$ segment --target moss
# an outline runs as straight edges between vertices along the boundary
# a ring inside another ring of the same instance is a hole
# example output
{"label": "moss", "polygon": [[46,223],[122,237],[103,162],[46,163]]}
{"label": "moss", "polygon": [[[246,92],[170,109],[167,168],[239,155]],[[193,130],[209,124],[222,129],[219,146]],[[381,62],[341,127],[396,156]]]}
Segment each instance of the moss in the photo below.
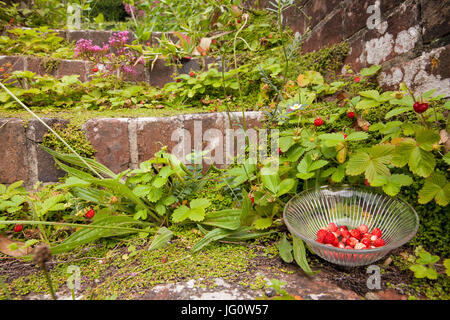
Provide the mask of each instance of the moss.
{"label": "moss", "polygon": [[[78,126],[71,123],[67,126],[56,123],[53,129],[78,153],[82,156],[88,158],[93,158],[96,151],[91,144],[87,139],[84,131]],[[42,145],[58,152],[67,153],[72,153],[67,146],[60,141],[53,133],[50,132],[44,135]]]}

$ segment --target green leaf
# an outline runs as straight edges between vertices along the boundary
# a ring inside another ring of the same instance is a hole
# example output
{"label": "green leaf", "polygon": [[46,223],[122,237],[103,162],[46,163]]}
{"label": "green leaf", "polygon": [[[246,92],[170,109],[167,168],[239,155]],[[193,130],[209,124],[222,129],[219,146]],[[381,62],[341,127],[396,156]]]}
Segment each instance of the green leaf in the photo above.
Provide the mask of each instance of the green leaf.
{"label": "green leaf", "polygon": [[408,186],[412,184],[414,180],[410,176],[402,174],[394,174],[390,176],[377,176],[371,183],[372,186],[377,187],[383,187],[383,191],[387,194],[391,196],[395,196],[399,193],[402,186]]}
{"label": "green leaf", "polygon": [[426,266],[418,264],[414,264],[409,267],[410,270],[414,272],[414,276],[417,278],[424,278],[426,277],[428,272],[428,268]]}
{"label": "green leaf", "polygon": [[320,140],[323,140],[326,146],[329,147],[337,146],[340,142],[341,143],[345,141],[344,135],[340,133],[332,133],[330,134],[321,134],[319,137]]}
{"label": "green leaf", "polygon": [[412,107],[408,106],[406,107],[400,107],[393,109],[387,113],[386,112],[385,118],[386,120],[404,113],[408,111],[412,111],[413,110]]}
{"label": "green leaf", "polygon": [[422,128],[417,132],[416,136],[416,140],[419,145],[423,150],[428,151],[432,151],[433,149],[433,145],[438,144],[440,140],[440,136],[439,133],[435,132],[435,131],[424,128]]}
{"label": "green leaf", "polygon": [[445,176],[441,173],[435,172],[430,177],[426,179],[423,188],[419,192],[419,204],[426,204],[434,199],[438,205],[442,206],[446,206],[450,201],[450,184],[447,180]]}
{"label": "green leaf", "polygon": [[447,276],[450,276],[450,259],[445,259],[443,265],[444,263],[445,269],[446,267],[446,272]]}
{"label": "green leaf", "polygon": [[450,166],[450,152],[448,152],[444,155],[443,159],[445,163],[446,161],[446,164]]}
{"label": "green leaf", "polygon": [[291,244],[287,239],[285,234],[284,233],[278,245],[279,252],[280,256],[286,263],[290,263],[293,262],[294,259],[292,254],[293,248]]}
{"label": "green leaf", "polygon": [[64,183],[59,185],[55,188],[56,190],[64,188],[82,187],[86,187],[90,185],[91,185],[91,183],[76,177],[71,176],[66,179]]}
{"label": "green leaf", "polygon": [[261,174],[261,179],[265,188],[273,194],[276,194],[278,190],[280,182],[280,178],[279,178],[278,174],[270,174],[272,175],[265,174]]}
{"label": "green leaf", "polygon": [[366,139],[370,136],[365,132],[352,132],[354,133],[350,133],[345,140],[348,141],[361,141]]}
{"label": "green leaf", "polygon": [[419,146],[414,139],[410,138],[406,138],[401,141],[396,147],[393,154],[392,160],[392,164],[398,167],[402,167],[407,164],[412,172],[422,177],[428,177],[433,171],[436,164],[435,158],[431,152],[426,151]]}
{"label": "green leaf", "polygon": [[359,110],[362,109],[362,110],[374,108],[379,106],[382,103],[375,100],[367,99],[363,99],[356,104],[355,108]]}
{"label": "green leaf", "polygon": [[439,256],[435,255],[431,255],[429,252],[425,251],[421,252],[420,251],[419,257],[420,257],[416,262],[420,264],[425,264],[423,265],[430,264],[430,265],[434,264],[440,260]]}
{"label": "green leaf", "polygon": [[369,77],[375,75],[381,68],[381,66],[379,65],[374,65],[368,68],[364,68],[360,71],[360,75],[367,77]]}
{"label": "green leaf", "polygon": [[208,213],[204,221],[200,222],[204,225],[207,225],[221,228],[229,230],[236,230],[240,227],[242,211],[241,209],[227,209],[225,210],[217,211]]}
{"label": "green leaf", "polygon": [[279,184],[277,192],[277,196],[279,197],[287,193],[293,188],[295,184],[295,180],[293,179],[285,179]]}
{"label": "green leaf", "polygon": [[172,221],[176,223],[186,220],[189,216],[190,209],[186,206],[183,205],[175,209],[172,215]]}
{"label": "green leaf", "polygon": [[255,220],[253,224],[254,228],[258,230],[263,230],[267,229],[271,226],[273,222],[272,218],[260,218],[256,220]]}
{"label": "green leaf", "polygon": [[347,163],[344,163],[337,167],[337,170],[332,174],[331,178],[333,182],[340,183],[345,178],[345,174]]}
{"label": "green leaf", "polygon": [[191,250],[193,253],[197,252],[212,242],[215,241],[222,239],[226,237],[232,233],[232,231],[219,228],[216,228],[207,233],[204,237],[193,246]]}
{"label": "green leaf", "polygon": [[314,275],[316,273],[311,270],[306,257],[306,252],[305,247],[303,241],[299,238],[293,235],[293,255],[296,262],[301,268],[308,276]]}
{"label": "green leaf", "polygon": [[365,90],[367,91],[363,91],[359,92],[360,96],[364,97],[377,101],[379,101],[380,97],[380,95],[378,91],[376,90]]}
{"label": "green leaf", "polygon": [[376,176],[390,176],[390,171],[386,165],[389,164],[392,157],[392,153],[393,147],[390,145],[375,145],[367,152],[359,151],[351,156],[348,162],[346,169],[346,174],[354,176],[364,173],[366,178],[370,183],[374,180]]}
{"label": "green leaf", "polygon": [[157,232],[150,245],[148,249],[149,251],[159,249],[165,247],[172,237],[173,236],[173,232],[165,227],[161,227]]}
{"label": "green leaf", "polygon": [[285,136],[279,138],[279,142],[280,150],[284,153],[288,151],[295,143],[293,136]]}
{"label": "green leaf", "polygon": [[205,198],[198,198],[200,199],[195,199],[190,202],[190,205],[191,209],[196,208],[200,208],[205,209],[211,205],[211,201]]}

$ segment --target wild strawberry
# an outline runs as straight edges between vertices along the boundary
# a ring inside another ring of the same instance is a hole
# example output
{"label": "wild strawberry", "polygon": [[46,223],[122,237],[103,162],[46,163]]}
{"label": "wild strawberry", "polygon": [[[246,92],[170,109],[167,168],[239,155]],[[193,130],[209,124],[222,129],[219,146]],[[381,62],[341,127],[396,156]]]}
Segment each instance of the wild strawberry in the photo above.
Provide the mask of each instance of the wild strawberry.
{"label": "wild strawberry", "polygon": [[385,241],[383,239],[379,238],[377,239],[373,242],[373,245],[376,247],[381,247],[385,245]]}
{"label": "wild strawberry", "polygon": [[348,135],[344,133],[343,135],[345,140],[348,136]]}
{"label": "wild strawberry", "polygon": [[371,186],[369,181],[366,179],[364,179],[364,183],[365,185],[370,187]]}
{"label": "wild strawberry", "polygon": [[316,118],[314,121],[314,125],[317,127],[319,127],[323,125],[324,124],[324,120],[320,118]]}
{"label": "wild strawberry", "polygon": [[338,230],[332,233],[337,237],[341,237],[342,235],[340,231]]}
{"label": "wild strawberry", "polygon": [[353,249],[353,247],[348,245],[347,245],[346,244],[345,249]]}
{"label": "wild strawberry", "polygon": [[344,225],[343,225],[338,228],[342,231],[341,232],[343,231],[340,229],[348,230],[348,227]]}
{"label": "wild strawberry", "polygon": [[254,204],[255,198],[254,199],[254,194],[253,193],[249,193],[249,196],[248,194],[250,201],[251,199],[251,203]]}
{"label": "wild strawberry", "polygon": [[338,228],[336,224],[332,222],[333,223],[331,223],[327,226],[327,230],[331,232],[335,232],[339,229]]}
{"label": "wild strawberry", "polygon": [[360,225],[358,228],[359,231],[363,234],[367,233],[368,231],[368,227],[365,225]]}
{"label": "wild strawberry", "polygon": [[90,209],[85,215],[86,218],[88,219],[92,219],[94,217],[95,213],[96,212],[92,209]]}
{"label": "wild strawberry", "polygon": [[268,37],[270,39],[272,39],[273,35],[272,37],[272,34],[269,34]]}
{"label": "wild strawberry", "polygon": [[280,148],[277,149],[278,155],[281,155],[283,153]]}
{"label": "wild strawberry", "polygon": [[362,243],[357,243],[354,248],[355,249],[360,250],[366,248],[366,247],[367,246]]}
{"label": "wild strawberry", "polygon": [[349,231],[348,230],[345,230],[341,231],[341,233],[342,237],[349,238],[351,237],[351,235]]}
{"label": "wild strawberry", "polygon": [[179,78],[177,79],[176,80],[177,83],[181,82],[181,79]]}
{"label": "wild strawberry", "polygon": [[342,243],[339,243],[338,247],[342,249],[346,248],[345,247],[345,244],[341,242]]}
{"label": "wild strawberry", "polygon": [[346,241],[346,245],[351,246],[353,249],[355,246],[358,242],[358,240],[356,238],[352,237],[350,238]]}
{"label": "wild strawberry", "polygon": [[379,239],[382,235],[381,230],[378,228],[374,228],[371,233],[373,234],[371,235],[377,236]]}
{"label": "wild strawberry", "polygon": [[13,232],[21,232],[23,229],[23,225],[19,224],[17,224],[18,225],[15,225],[13,230],[15,231]]}
{"label": "wild strawberry", "polygon": [[353,119],[355,116],[355,112],[348,112],[347,115],[348,118]]}
{"label": "wild strawberry", "polygon": [[353,229],[349,231],[352,237],[356,238],[358,240],[362,239],[361,238],[361,232],[357,229]]}
{"label": "wild strawberry", "polygon": [[240,24],[241,22],[240,18],[239,20],[238,18],[237,23]]}
{"label": "wild strawberry", "polygon": [[372,236],[373,235],[369,233],[365,233],[362,235],[362,239],[369,239],[370,240]]}
{"label": "wild strawberry", "polygon": [[324,243],[327,244],[332,244],[330,245],[334,244],[336,237],[330,232],[328,232],[325,237],[324,239]]}
{"label": "wild strawberry", "polygon": [[361,79],[360,77],[355,77],[354,80],[355,83],[359,83]]}
{"label": "wild strawberry", "polygon": [[190,77],[194,77],[195,75],[196,74],[192,71],[189,73]]}
{"label": "wild strawberry", "polygon": [[96,73],[97,72],[100,70],[96,67],[95,66],[92,70],[92,72]]}
{"label": "wild strawberry", "polygon": [[214,44],[218,43],[217,42],[217,40],[216,39],[212,39],[211,43]]}
{"label": "wild strawberry", "polygon": [[0,73],[3,73],[5,70],[3,67],[0,67]]}
{"label": "wild strawberry", "polygon": [[338,238],[335,238],[334,243],[333,241],[333,246],[336,247],[340,246],[339,245],[339,241]]}
{"label": "wild strawberry", "polygon": [[346,244],[349,238],[347,237],[343,237],[341,241],[342,243]]}
{"label": "wild strawberry", "polygon": [[428,109],[428,105],[427,103],[423,103],[415,102],[413,106],[413,107],[415,111],[416,112],[420,114],[424,112]]}
{"label": "wild strawberry", "polygon": [[192,58],[191,56],[185,56],[184,59],[189,60],[193,59]]}
{"label": "wild strawberry", "polygon": [[375,235],[371,235],[370,240],[373,242],[379,238]]}
{"label": "wild strawberry", "polygon": [[361,243],[365,245],[367,247],[369,247],[371,244],[371,240],[367,238],[363,238],[361,241]]}
{"label": "wild strawberry", "polygon": [[328,232],[328,231],[324,229],[320,229],[317,233],[317,240],[319,243],[323,243],[326,241],[324,241],[326,236]]}
{"label": "wild strawberry", "polygon": [[151,45],[150,42],[147,42],[146,45],[149,46]]}

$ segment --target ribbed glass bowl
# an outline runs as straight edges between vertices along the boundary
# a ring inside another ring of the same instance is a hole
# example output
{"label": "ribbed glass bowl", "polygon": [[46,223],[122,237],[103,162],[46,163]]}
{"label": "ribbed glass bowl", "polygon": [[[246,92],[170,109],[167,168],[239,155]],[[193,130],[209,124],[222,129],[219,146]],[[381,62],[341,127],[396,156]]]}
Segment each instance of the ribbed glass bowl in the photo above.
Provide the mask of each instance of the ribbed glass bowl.
{"label": "ribbed glass bowl", "polygon": [[[419,227],[419,219],[417,213],[408,203],[397,197],[391,197],[366,187],[343,186],[339,187],[324,186],[317,189],[306,190],[293,197],[287,204],[284,210],[283,219],[290,232],[304,241],[312,251],[324,259],[332,263],[349,267],[368,265],[382,258],[390,251],[404,244],[414,237]],[[369,232],[374,228],[379,228],[382,232],[382,238],[387,242],[385,246],[372,249],[344,249],[328,246],[316,241],[318,230],[327,227],[332,221],[339,226],[346,225],[350,230],[364,224],[368,226]]]}

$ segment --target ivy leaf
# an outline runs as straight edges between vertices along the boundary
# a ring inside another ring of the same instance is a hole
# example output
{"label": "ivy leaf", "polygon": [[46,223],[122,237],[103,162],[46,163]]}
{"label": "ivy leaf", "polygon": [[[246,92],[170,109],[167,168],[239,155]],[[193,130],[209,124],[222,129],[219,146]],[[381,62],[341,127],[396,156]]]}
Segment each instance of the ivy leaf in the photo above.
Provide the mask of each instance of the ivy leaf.
{"label": "ivy leaf", "polygon": [[278,245],[279,253],[281,258],[287,263],[290,263],[294,261],[292,253],[293,248],[291,244],[287,239],[285,234],[284,233]]}
{"label": "ivy leaf", "polygon": [[429,202],[434,199],[438,205],[442,206],[446,206],[450,201],[450,184],[444,175],[436,172],[426,179],[423,188],[419,192],[419,204],[425,204]]}
{"label": "ivy leaf", "polygon": [[364,173],[366,178],[370,183],[374,180],[376,176],[390,176],[390,171],[386,165],[389,164],[392,157],[393,146],[389,145],[374,145],[368,152],[360,151],[351,156],[348,162],[346,169],[346,174],[354,176]]}

